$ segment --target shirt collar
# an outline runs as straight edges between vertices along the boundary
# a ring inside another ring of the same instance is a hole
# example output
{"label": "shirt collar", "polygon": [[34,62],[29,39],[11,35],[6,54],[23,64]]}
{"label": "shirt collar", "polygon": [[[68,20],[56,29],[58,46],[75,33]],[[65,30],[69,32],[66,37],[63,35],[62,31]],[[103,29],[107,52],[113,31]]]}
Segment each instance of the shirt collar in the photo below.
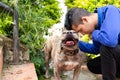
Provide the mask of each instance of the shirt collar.
{"label": "shirt collar", "polygon": [[94,13],[98,13],[98,24],[95,29],[99,29],[101,25],[102,21],[102,12],[100,8],[96,8],[94,12]]}

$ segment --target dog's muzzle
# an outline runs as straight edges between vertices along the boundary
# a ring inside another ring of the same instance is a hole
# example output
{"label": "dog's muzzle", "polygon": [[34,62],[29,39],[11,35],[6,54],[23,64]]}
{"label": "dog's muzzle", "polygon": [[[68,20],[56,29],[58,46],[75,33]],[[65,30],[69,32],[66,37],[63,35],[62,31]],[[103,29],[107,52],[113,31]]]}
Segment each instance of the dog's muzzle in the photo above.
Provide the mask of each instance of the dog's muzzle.
{"label": "dog's muzzle", "polygon": [[78,48],[78,44],[79,38],[76,32],[66,31],[68,32],[63,32],[63,34],[62,38],[63,36],[62,40],[61,49],[64,50],[64,54],[72,56],[72,55],[76,55],[78,53],[79,49]]}
{"label": "dog's muzzle", "polygon": [[78,43],[78,39],[77,39],[73,36],[71,32],[67,32],[66,37],[63,41],[62,39],[62,42],[64,45],[65,46],[71,47],[77,44],[75,43]]}
{"label": "dog's muzzle", "polygon": [[78,39],[76,39],[73,35],[69,33],[70,34],[67,34],[65,39],[63,41],[62,39],[62,43],[65,45],[63,46],[71,47],[77,44],[78,43]]}

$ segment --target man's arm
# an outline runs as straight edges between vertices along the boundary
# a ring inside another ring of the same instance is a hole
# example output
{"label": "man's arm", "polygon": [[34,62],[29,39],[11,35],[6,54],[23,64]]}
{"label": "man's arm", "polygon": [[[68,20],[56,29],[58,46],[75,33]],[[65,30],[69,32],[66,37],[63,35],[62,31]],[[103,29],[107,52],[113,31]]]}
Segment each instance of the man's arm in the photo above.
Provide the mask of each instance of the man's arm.
{"label": "man's arm", "polygon": [[93,40],[94,40],[101,43],[102,44],[106,46],[113,47],[115,47],[118,43],[118,36],[120,32],[120,10],[114,6],[111,5],[107,7],[105,11],[107,11],[103,14],[105,14],[105,18],[101,24],[100,30],[94,30],[92,34],[92,36]]}
{"label": "man's arm", "polygon": [[98,54],[99,52],[100,44],[94,41],[93,40],[93,45],[92,43],[82,42],[84,41],[79,41],[79,47],[81,51],[88,53],[94,54]]}

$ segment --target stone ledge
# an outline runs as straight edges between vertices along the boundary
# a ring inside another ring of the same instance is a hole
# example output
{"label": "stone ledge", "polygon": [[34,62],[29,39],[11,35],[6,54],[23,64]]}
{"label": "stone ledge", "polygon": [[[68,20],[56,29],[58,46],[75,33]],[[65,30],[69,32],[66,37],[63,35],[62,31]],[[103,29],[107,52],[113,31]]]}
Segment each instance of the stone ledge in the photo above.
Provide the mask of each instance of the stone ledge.
{"label": "stone ledge", "polygon": [[[15,65],[9,65],[8,67],[4,67],[3,70],[2,76],[2,80],[38,80],[35,68],[33,63],[25,63],[27,64]],[[5,64],[5,66],[6,66],[6,65]]]}
{"label": "stone ledge", "polygon": [[1,76],[3,64],[3,55],[2,50],[2,46],[0,44],[0,80],[1,80]]}

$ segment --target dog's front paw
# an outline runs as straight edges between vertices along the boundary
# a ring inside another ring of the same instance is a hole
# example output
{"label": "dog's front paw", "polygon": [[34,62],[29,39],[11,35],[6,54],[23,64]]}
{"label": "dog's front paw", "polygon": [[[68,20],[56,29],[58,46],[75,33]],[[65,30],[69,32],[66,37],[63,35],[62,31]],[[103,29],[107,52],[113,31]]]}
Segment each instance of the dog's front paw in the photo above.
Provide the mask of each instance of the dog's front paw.
{"label": "dog's front paw", "polygon": [[45,74],[44,77],[46,78],[50,78],[52,76],[49,74]]}
{"label": "dog's front paw", "polygon": [[51,80],[61,80],[63,79],[59,79],[55,77],[51,77]]}

